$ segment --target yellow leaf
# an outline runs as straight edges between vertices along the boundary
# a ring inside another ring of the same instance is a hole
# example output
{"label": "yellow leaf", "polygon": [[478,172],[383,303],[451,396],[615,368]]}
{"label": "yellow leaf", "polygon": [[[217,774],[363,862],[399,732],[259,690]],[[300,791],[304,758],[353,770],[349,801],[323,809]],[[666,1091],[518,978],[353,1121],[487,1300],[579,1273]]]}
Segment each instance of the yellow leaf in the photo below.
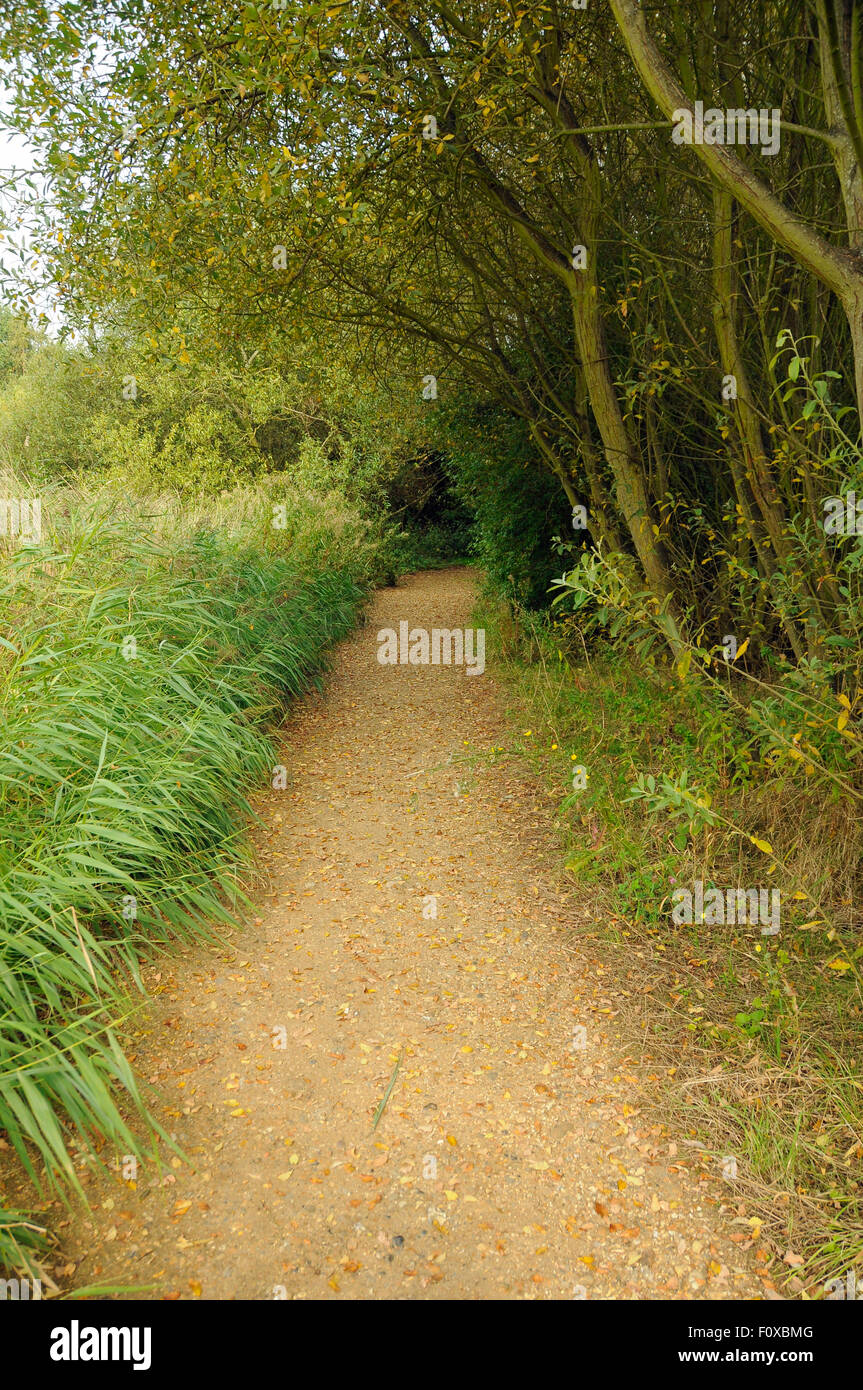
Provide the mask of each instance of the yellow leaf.
{"label": "yellow leaf", "polygon": [[849,719],[849,713],[847,710],[843,709],[838,718],[837,723],[837,730],[842,731],[848,723]]}
{"label": "yellow leaf", "polygon": [[678,676],[681,682],[685,681],[687,675],[691,664],[691,650],[686,650],[678,661],[676,668]]}
{"label": "yellow leaf", "polygon": [[736,654],[733,659],[735,661],[741,657],[746,652],[751,638],[747,637],[738,649]]}
{"label": "yellow leaf", "polygon": [[828,968],[841,972],[851,969],[850,963],[838,957],[836,959],[830,962]]}
{"label": "yellow leaf", "polygon": [[763,852],[769,854],[773,852],[770,843],[753,836],[749,837],[753,844]]}
{"label": "yellow leaf", "polygon": [[846,709],[850,711],[851,707],[850,701],[848,697],[843,693],[838,696],[839,703]]}

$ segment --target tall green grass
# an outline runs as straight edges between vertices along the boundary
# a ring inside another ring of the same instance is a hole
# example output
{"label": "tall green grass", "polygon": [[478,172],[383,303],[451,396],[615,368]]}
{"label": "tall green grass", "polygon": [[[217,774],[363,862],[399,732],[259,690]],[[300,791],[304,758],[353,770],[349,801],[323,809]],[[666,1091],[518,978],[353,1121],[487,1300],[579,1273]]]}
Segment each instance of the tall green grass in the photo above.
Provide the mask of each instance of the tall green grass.
{"label": "tall green grass", "polygon": [[[115,498],[51,500],[52,524],[39,547],[7,548],[0,571],[0,712],[0,1123],[29,1175],[39,1187],[79,1188],[74,1150],[139,1152],[125,1116],[147,1110],[115,1030],[129,1008],[142,957],[164,943],[204,936],[235,919],[249,860],[245,833],[252,812],[246,794],[267,784],[277,756],[267,730],[288,701],[319,678],[327,647],[350,631],[363,599],[376,548],[361,526],[339,530],[331,513],[293,498],[289,526],[273,529],[268,494],[259,490],[211,507],[209,516],[156,509],[149,518]],[[33,1233],[17,1216],[0,1214],[0,1265],[28,1266]]]}

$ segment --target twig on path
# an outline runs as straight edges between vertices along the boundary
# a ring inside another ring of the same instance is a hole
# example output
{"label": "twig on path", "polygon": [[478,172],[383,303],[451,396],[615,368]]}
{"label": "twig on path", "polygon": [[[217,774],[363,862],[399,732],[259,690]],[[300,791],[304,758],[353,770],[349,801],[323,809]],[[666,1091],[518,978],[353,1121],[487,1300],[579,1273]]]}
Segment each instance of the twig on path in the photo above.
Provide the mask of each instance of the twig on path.
{"label": "twig on path", "polygon": [[377,1126],[394,1087],[397,1076],[402,1061],[404,1050],[403,1046],[397,1060],[387,1089],[380,1103],[374,1118],[373,1125],[373,1133]]}

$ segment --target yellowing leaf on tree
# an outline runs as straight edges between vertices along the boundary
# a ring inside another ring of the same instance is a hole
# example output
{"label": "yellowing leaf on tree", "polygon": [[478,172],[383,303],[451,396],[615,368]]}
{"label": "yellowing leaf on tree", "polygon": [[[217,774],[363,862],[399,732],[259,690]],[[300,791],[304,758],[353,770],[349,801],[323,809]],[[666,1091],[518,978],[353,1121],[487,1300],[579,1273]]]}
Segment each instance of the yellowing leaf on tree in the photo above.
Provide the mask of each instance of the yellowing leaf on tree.
{"label": "yellowing leaf on tree", "polygon": [[735,661],[744,655],[748,647],[750,640],[748,636],[739,647],[733,659]]}

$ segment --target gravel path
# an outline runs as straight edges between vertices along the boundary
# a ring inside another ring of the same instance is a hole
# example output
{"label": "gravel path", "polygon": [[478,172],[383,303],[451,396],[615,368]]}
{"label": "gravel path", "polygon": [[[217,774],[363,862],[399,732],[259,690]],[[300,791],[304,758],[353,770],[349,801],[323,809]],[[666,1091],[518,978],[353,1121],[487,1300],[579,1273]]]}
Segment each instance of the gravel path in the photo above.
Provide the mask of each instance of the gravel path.
{"label": "gravel path", "polygon": [[[540,789],[524,771],[487,753],[508,739],[500,690],[490,672],[469,677],[463,667],[379,665],[376,632],[405,620],[425,629],[470,625],[475,580],[464,570],[417,575],[376,595],[367,624],[339,648],[324,697],[303,701],[284,732],[287,787],[261,798],[260,858],[269,880],[235,950],[188,949],[149,972],[154,997],[136,1054],[136,1068],[159,1087],[164,1122],[193,1163],[140,1168],[136,1185],[98,1175],[88,1183],[95,1210],[62,1232],[76,1287],[98,1281],[150,1284],[149,1297],[235,1299],[753,1298],[763,1289],[739,1243],[746,1228],[720,1179],[706,1176],[693,1151],[650,1118],[639,1074],[639,1043],[615,1033],[615,980],[573,931],[594,919],[551,872],[559,857]],[[372,1123],[396,1073],[376,1130]]]}

